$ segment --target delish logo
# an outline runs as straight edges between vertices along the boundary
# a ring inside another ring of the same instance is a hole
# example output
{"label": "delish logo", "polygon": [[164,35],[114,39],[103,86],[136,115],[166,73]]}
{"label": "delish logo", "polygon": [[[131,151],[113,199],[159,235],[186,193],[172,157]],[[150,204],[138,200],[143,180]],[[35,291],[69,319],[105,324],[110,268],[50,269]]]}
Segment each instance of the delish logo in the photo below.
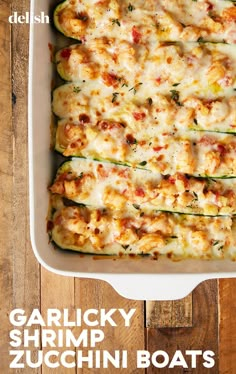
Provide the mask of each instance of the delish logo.
{"label": "delish logo", "polygon": [[50,23],[50,19],[48,15],[47,15],[43,12],[40,13],[40,15],[35,15],[31,12],[27,12],[23,15],[18,15],[18,12],[13,12],[13,13],[8,19],[10,24],[33,24],[31,23],[40,24],[38,23],[44,24],[48,24]]}

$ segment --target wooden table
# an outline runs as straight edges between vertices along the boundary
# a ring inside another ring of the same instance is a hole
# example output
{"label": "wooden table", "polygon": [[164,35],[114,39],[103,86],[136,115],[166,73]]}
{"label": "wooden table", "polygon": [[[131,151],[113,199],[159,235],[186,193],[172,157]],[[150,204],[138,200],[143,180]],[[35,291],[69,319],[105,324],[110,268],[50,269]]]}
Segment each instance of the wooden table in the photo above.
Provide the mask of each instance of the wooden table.
{"label": "wooden table", "polygon": [[[104,349],[126,349],[130,351],[129,368],[126,373],[144,373],[143,369],[136,369],[135,351],[139,349],[147,349],[151,351],[164,350],[171,355],[179,348],[183,352],[188,349],[213,350],[216,355],[216,364],[211,373],[230,374],[236,373],[236,300],[235,296],[236,280],[211,280],[199,285],[193,293],[183,300],[177,301],[153,302],[131,301],[121,297],[106,283],[101,281],[67,278],[50,273],[39,266],[32,252],[29,235],[27,132],[27,94],[28,62],[28,25],[14,25],[12,28],[8,22],[8,16],[14,11],[18,11],[20,15],[29,10],[29,0],[0,0],[0,112],[1,120],[0,153],[1,157],[0,174],[1,211],[0,220],[0,308],[1,312],[0,337],[0,373],[22,372],[27,373],[51,373],[51,369],[44,367],[39,370],[26,369],[13,371],[9,369],[9,331],[11,327],[8,318],[10,311],[16,307],[25,309],[28,315],[35,308],[39,308],[44,316],[48,308],[69,308],[72,318],[76,308],[126,308],[124,309],[136,308],[136,316],[129,330],[121,327],[117,329],[106,327],[106,341],[97,348]],[[176,374],[185,372],[208,373],[209,369],[201,368],[195,369],[175,369],[171,371]],[[168,369],[157,369],[151,366],[146,373],[169,373]],[[53,373],[74,373],[75,369],[57,369]],[[92,370],[92,373],[102,373],[103,369]],[[88,369],[78,370],[78,373],[87,373]]]}

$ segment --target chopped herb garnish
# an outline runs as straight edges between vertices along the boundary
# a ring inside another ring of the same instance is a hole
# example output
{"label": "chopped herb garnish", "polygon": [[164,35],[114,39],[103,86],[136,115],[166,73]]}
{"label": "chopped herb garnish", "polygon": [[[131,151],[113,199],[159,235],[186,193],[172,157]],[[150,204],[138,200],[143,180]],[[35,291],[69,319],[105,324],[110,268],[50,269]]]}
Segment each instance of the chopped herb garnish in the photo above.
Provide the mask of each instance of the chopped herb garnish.
{"label": "chopped herb garnish", "polygon": [[77,17],[79,20],[86,21],[88,20],[88,16],[85,14],[81,12],[82,13],[79,13]]}
{"label": "chopped herb garnish", "polygon": [[138,87],[144,83],[139,82],[141,83],[136,84],[135,86],[128,90],[131,91],[133,90],[134,92],[134,96],[136,94],[137,90]]}
{"label": "chopped herb garnish", "polygon": [[133,12],[131,11],[135,10],[135,8],[130,2],[128,6],[128,11]]}
{"label": "chopped herb garnish", "polygon": [[142,162],[138,164],[141,166],[145,166],[147,163],[147,161],[142,161]]}
{"label": "chopped herb garnish", "polygon": [[80,179],[82,179],[84,174],[82,171],[79,176]]}
{"label": "chopped herb garnish", "polygon": [[74,87],[73,90],[74,93],[79,93],[81,91],[80,87]]}
{"label": "chopped herb garnish", "polygon": [[179,85],[180,85],[180,83],[176,83],[171,86],[176,87]]}
{"label": "chopped herb garnish", "polygon": [[179,100],[179,91],[175,90],[170,90],[171,94],[171,98],[177,105],[182,106],[182,105]]}
{"label": "chopped herb garnish", "polygon": [[219,251],[223,250],[224,246],[225,245],[223,245],[219,247],[218,250]]}
{"label": "chopped herb garnish", "polygon": [[153,101],[151,97],[150,96],[147,100],[149,105],[151,106],[153,103]]}
{"label": "chopped herb garnish", "polygon": [[116,24],[120,27],[121,25],[119,20],[117,19],[112,19],[112,23],[113,25]]}
{"label": "chopped herb garnish", "polygon": [[136,139],[134,138],[132,134],[127,134],[126,136],[126,140],[127,144],[132,145],[136,145],[138,143]]}
{"label": "chopped herb garnish", "polygon": [[112,103],[114,103],[116,101],[119,94],[118,92],[115,92],[111,95],[113,96],[112,99]]}
{"label": "chopped herb garnish", "polygon": [[140,217],[143,217],[145,213],[143,212],[141,212],[140,215]]}
{"label": "chopped herb garnish", "polygon": [[128,84],[124,83],[122,85],[122,89],[124,87],[128,87]]}
{"label": "chopped herb garnish", "polygon": [[219,241],[214,241],[213,246],[215,246],[219,244]]}
{"label": "chopped herb garnish", "polygon": [[140,206],[136,204],[133,204],[133,207],[138,210],[140,209]]}
{"label": "chopped herb garnish", "polygon": [[176,236],[172,236],[169,238],[175,239],[179,237]]}
{"label": "chopped herb garnish", "polygon": [[195,125],[198,125],[198,122],[196,118],[193,119],[195,120],[193,120]]}
{"label": "chopped herb garnish", "polygon": [[197,40],[197,42],[202,43],[206,43],[206,42],[203,37],[199,37]]}
{"label": "chopped herb garnish", "polygon": [[195,198],[194,201],[197,201],[198,200],[198,196],[193,190],[193,194]]}
{"label": "chopped herb garnish", "polygon": [[129,245],[122,245],[122,246],[126,251],[129,247]]}

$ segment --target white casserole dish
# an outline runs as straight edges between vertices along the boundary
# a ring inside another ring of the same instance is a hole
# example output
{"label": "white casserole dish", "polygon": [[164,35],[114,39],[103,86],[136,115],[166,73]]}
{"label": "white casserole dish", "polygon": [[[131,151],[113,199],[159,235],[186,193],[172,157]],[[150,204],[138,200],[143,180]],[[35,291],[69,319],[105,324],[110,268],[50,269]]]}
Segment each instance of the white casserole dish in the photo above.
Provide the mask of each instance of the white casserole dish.
{"label": "white casserole dish", "polygon": [[[30,35],[29,78],[29,172],[30,194],[30,226],[32,246],[36,257],[45,268],[58,274],[68,276],[101,279],[109,282],[120,294],[131,299],[162,300],[178,299],[185,296],[202,281],[212,278],[236,277],[236,263],[228,260],[216,261],[186,260],[179,262],[173,262],[167,258],[155,261],[147,257],[138,259],[123,258],[115,260],[108,257],[104,259],[95,260],[93,256],[85,255],[57,250],[50,244],[46,230],[46,219],[49,198],[47,188],[55,174],[55,156],[50,148],[51,96],[51,83],[53,75],[53,68],[50,62],[50,53],[47,43],[56,44],[58,35],[53,29],[51,25],[45,24],[31,24]],[[40,14],[41,11],[48,15],[53,6],[60,1],[54,0],[31,0],[31,10],[35,15]]]}

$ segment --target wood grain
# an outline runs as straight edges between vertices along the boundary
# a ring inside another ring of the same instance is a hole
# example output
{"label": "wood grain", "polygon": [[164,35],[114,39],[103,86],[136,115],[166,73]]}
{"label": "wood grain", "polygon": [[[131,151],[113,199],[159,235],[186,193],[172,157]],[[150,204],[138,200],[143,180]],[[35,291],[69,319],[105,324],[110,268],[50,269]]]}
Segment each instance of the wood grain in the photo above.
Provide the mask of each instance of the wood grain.
{"label": "wood grain", "polygon": [[219,328],[219,366],[220,374],[234,374],[236,371],[236,300],[235,295],[236,283],[236,279],[223,279],[219,281],[219,300],[220,310],[219,317],[220,315]]}
{"label": "wood grain", "polygon": [[[55,308],[60,310],[63,315],[63,309],[69,309],[69,317],[72,322],[75,317],[74,292],[74,278],[56,275],[42,268],[41,271],[41,311],[43,316],[47,321],[47,312],[50,308],[54,309]],[[42,370],[42,374],[50,374],[52,370],[56,374],[66,374],[68,373],[73,374],[76,372],[75,368],[70,369],[63,367],[53,369],[49,368],[45,365],[43,365]],[[74,351],[74,348],[68,348],[67,349],[65,345],[60,348],[56,348],[57,351],[62,352],[69,349]],[[64,331],[67,329],[64,327],[54,327],[48,327],[53,330],[57,333],[59,329]],[[47,351],[55,349],[49,346],[49,347],[43,349],[44,355]],[[54,363],[53,359],[50,360]]]}
{"label": "wood grain", "polygon": [[[99,309],[102,308],[108,310],[112,308],[124,308],[126,312],[133,308],[137,309],[132,320],[131,327],[124,327],[124,320],[120,317],[115,316],[114,319],[117,324],[117,327],[106,326],[103,330],[105,334],[105,340],[97,345],[96,349],[107,350],[111,353],[115,350],[128,350],[128,369],[117,369],[113,368],[105,369],[93,369],[92,373],[104,374],[109,372],[109,374],[118,373],[127,373],[132,374],[137,373],[136,357],[136,351],[144,349],[145,345],[144,326],[144,303],[140,301],[132,301],[124,298],[117,294],[111,286],[107,282],[82,279],[75,279],[75,305],[83,310],[91,308]],[[86,368],[82,369],[78,369],[77,374],[87,374],[91,373],[91,370]],[[138,373],[144,373],[143,369],[139,369]],[[85,348],[84,353],[87,352]]]}
{"label": "wood grain", "polygon": [[[179,348],[183,353],[187,350],[212,350],[215,354],[216,365],[211,370],[211,374],[218,374],[218,314],[217,281],[211,280],[200,284],[193,292],[193,327],[187,328],[147,328],[147,348],[150,352],[154,352],[158,350],[163,350],[167,352],[172,358],[174,354]],[[197,361],[197,369],[190,369],[191,368],[190,360],[186,359],[189,369],[178,368],[173,369],[175,374],[179,374],[185,372],[197,374],[202,374],[209,373],[209,369],[204,368],[202,365],[202,360],[200,357]],[[147,374],[157,373],[168,374],[171,370],[167,368],[158,369],[153,366],[147,370]]]}
{"label": "wood grain", "polygon": [[[28,176],[28,140],[27,117],[28,68],[29,26],[24,24],[14,24],[12,27],[12,56],[13,60],[12,69],[13,82],[12,85],[14,101],[13,110],[13,195],[12,199],[13,213],[14,214],[12,231],[13,239],[12,245],[13,253],[13,273],[11,274],[13,281],[12,287],[13,291],[13,308],[23,308],[29,316],[34,308],[40,308],[40,278],[39,265],[32,251],[29,234]],[[23,1],[12,0],[12,12],[17,11],[20,15],[30,10],[30,0],[21,0]],[[27,367],[19,371],[25,374],[32,373],[32,369]],[[36,369],[33,373],[41,373],[41,369]],[[36,349],[32,351],[36,354]]]}
{"label": "wood grain", "polygon": [[[82,280],[57,276],[44,270],[40,274],[40,268],[32,252],[29,236],[27,121],[28,44],[28,35],[29,27],[25,25],[13,25],[12,30],[7,18],[14,10],[23,13],[29,10],[29,0],[11,0],[0,0],[0,67],[1,71],[0,82],[0,125],[1,129],[0,144],[1,167],[0,172],[1,215],[0,220],[0,290],[1,331],[0,348],[1,357],[0,364],[0,373],[18,373],[31,374],[32,368],[10,371],[9,366],[9,332],[11,328],[8,317],[11,310],[16,307],[25,309],[28,316],[34,308],[41,308],[44,316],[49,308],[69,308],[72,319],[76,308],[88,309],[93,308],[99,309],[122,308],[126,310],[136,307],[136,313],[131,327],[127,329],[120,324],[120,319],[117,320],[118,328],[108,327],[104,329],[106,340],[96,348],[112,351],[116,349],[124,349],[129,351],[129,369],[109,369],[109,374],[116,372],[125,372],[129,374],[145,373],[136,367],[136,351],[144,348],[153,352],[159,349],[167,351],[171,357],[178,348],[182,351],[189,349],[213,350],[216,355],[216,365],[210,372],[214,374],[236,374],[236,303],[235,298],[236,280],[219,280],[219,301],[217,295],[217,281],[209,281],[202,284],[194,291],[192,301],[190,296],[183,301],[156,303],[149,303],[146,310],[147,332],[145,338],[144,302],[132,301],[122,298],[107,283],[93,280]],[[196,370],[173,369],[175,374],[184,373],[204,374],[210,371],[199,366]],[[88,369],[68,370],[62,368],[53,372],[57,374],[71,373],[88,374]],[[45,367],[33,371],[37,374],[46,374],[52,371]],[[146,373],[160,373],[158,369],[151,367]],[[107,373],[107,370],[95,369],[91,373]],[[219,347],[218,344],[218,300],[219,304]],[[171,372],[167,369],[161,369],[163,374]],[[11,57],[13,81],[11,83]],[[15,103],[12,105],[12,88]],[[72,330],[79,332],[81,328]]]}
{"label": "wood grain", "polygon": [[192,327],[192,293],[191,293],[184,298],[180,300],[168,301],[157,302],[151,301],[146,303],[146,327],[152,328],[173,327]]}
{"label": "wood grain", "polygon": [[0,139],[0,155],[1,159],[0,174],[0,192],[1,200],[0,204],[1,208],[0,221],[0,299],[1,325],[0,350],[1,354],[0,367],[0,372],[6,373],[9,367],[8,349],[9,331],[11,328],[8,317],[10,311],[13,305],[13,258],[11,228],[10,223],[13,219],[12,202],[12,192],[13,186],[12,177],[13,173],[12,162],[13,164],[12,151],[13,144],[12,139],[12,118],[11,95],[11,78],[10,39],[11,31],[10,26],[6,20],[11,13],[11,5],[0,0],[0,69],[2,73],[0,80],[0,130],[1,134]]}

